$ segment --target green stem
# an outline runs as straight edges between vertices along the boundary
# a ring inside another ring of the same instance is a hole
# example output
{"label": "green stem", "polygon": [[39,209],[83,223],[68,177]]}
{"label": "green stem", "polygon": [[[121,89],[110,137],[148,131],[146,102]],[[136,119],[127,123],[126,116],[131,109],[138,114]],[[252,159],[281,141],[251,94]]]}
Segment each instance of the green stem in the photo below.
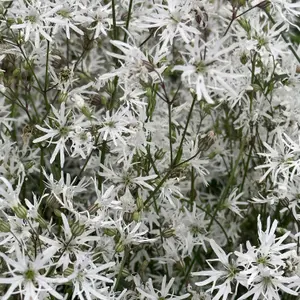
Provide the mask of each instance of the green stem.
{"label": "green stem", "polygon": [[126,30],[124,34],[124,38],[123,41],[126,42],[127,38],[127,33],[129,26],[131,15],[132,8],[133,2],[133,0],[130,0],[129,3],[128,13],[127,15],[126,24],[125,26]]}
{"label": "green stem", "polygon": [[112,10],[113,26],[113,37],[116,41],[117,37],[117,33],[116,18],[115,4],[115,0],[112,0]]}
{"label": "green stem", "polygon": [[244,151],[245,141],[243,141],[241,145],[240,151],[238,156],[235,162],[235,164],[232,170],[229,178],[227,182],[226,186],[221,195],[220,199],[214,212],[211,218],[210,224],[209,225],[207,229],[207,231],[209,231],[214,221],[216,221],[216,216],[219,210],[227,196],[231,186],[235,177],[235,174],[239,163],[243,155]]}
{"label": "green stem", "polygon": [[172,139],[172,114],[171,103],[168,103],[168,118],[169,134],[169,139],[170,155],[170,165],[172,165],[173,160],[173,156]]}
{"label": "green stem", "polygon": [[120,283],[120,278],[121,280],[123,270],[126,262],[129,256],[129,251],[125,245],[124,253],[120,266],[119,272],[117,276],[116,283],[114,287],[114,291],[117,291]]}
{"label": "green stem", "polygon": [[[67,249],[69,245],[73,239],[73,235],[72,235],[69,240],[65,245],[63,250],[57,260],[57,262],[58,262]],[[45,276],[48,277],[51,275],[52,275],[52,274],[55,269],[55,265],[53,265],[53,267],[52,265]]]}
{"label": "green stem", "polygon": [[155,195],[160,188],[163,184],[169,177],[172,172],[172,169],[170,169],[161,180],[156,187],[150,194],[147,198],[144,203],[144,206],[146,206],[149,202]]}
{"label": "green stem", "polygon": [[176,165],[178,162],[179,158],[181,154],[183,144],[188,127],[189,123],[191,119],[193,108],[195,104],[197,97],[195,96],[194,95],[193,99],[189,112],[185,126],[180,143],[174,161],[172,161],[172,165]]}
{"label": "green stem", "polygon": [[[93,151],[92,150],[86,159],[83,166],[82,167],[77,177],[77,180],[80,180],[80,178],[86,167],[92,155]],[[99,138],[101,134],[99,133],[95,140],[94,145],[97,145]]]}

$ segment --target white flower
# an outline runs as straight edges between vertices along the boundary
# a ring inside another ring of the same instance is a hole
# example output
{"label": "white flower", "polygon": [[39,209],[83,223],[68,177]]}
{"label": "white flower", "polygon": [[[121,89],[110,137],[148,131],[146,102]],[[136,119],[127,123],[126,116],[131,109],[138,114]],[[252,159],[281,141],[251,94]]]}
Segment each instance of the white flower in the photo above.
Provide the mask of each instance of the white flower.
{"label": "white flower", "polygon": [[281,183],[282,187],[286,187],[289,180],[293,180],[293,176],[300,174],[300,164],[299,151],[300,147],[278,128],[277,133],[275,139],[273,148],[265,142],[263,142],[264,146],[269,150],[269,153],[257,153],[262,156],[265,157],[266,163],[262,165],[257,166],[256,169],[267,169],[264,175],[260,178],[260,182],[265,180],[269,174],[271,174],[272,182],[275,184]]}
{"label": "white flower", "polygon": [[[208,276],[209,278],[203,281],[198,282],[194,283],[198,286],[203,286],[212,283],[212,287],[208,290],[212,293],[216,290],[218,290],[217,294],[213,298],[213,300],[217,300],[221,298],[226,299],[229,295],[233,293],[231,285],[238,280],[239,281],[241,280],[240,271],[237,266],[234,262],[229,262],[229,258],[230,254],[226,254],[223,249],[219,246],[217,244],[214,240],[210,239],[210,244],[218,259],[214,259],[207,261],[212,270],[208,271],[204,271],[194,272],[191,273],[192,276]],[[217,270],[211,265],[209,261],[219,261],[223,266],[223,270]],[[216,285],[218,281],[221,284]]]}
{"label": "white flower", "polygon": [[135,131],[128,128],[134,121],[134,119],[131,115],[130,110],[126,108],[124,109],[120,109],[112,114],[108,111],[106,112],[106,116],[102,118],[105,119],[100,123],[101,127],[98,131],[101,135],[103,139],[104,140],[108,140],[109,136],[113,141],[116,146],[117,145],[118,141],[126,145],[126,141],[123,137],[124,134],[133,134],[136,132]]}
{"label": "white flower", "polygon": [[110,28],[112,24],[112,19],[111,14],[112,10],[111,7],[111,3],[105,4],[107,5],[103,5],[97,0],[93,0],[89,5],[88,9],[87,10],[87,14],[94,20],[88,28],[92,30],[94,30],[94,34],[93,38],[96,39],[100,36],[101,33],[106,36],[107,36],[107,32]]}
{"label": "white flower", "polygon": [[241,208],[240,210],[239,205],[247,205],[247,202],[241,201],[238,200],[243,196],[244,193],[243,192],[238,194],[238,188],[234,188],[228,197],[224,202],[224,207],[228,208],[229,209],[234,213],[242,217],[241,212]]}
{"label": "white flower", "polygon": [[115,185],[117,190],[126,188],[127,187],[131,188],[137,186],[148,189],[152,191],[154,190],[154,186],[150,184],[146,181],[150,181],[156,178],[157,176],[156,174],[145,176],[139,176],[135,175],[135,171],[133,169],[133,162],[132,164],[133,155],[127,158],[121,166],[121,170],[116,170],[117,168],[115,167],[115,172],[112,166],[109,168],[101,164],[102,171],[98,174],[102,176],[108,181],[112,181]]}
{"label": "white flower", "polygon": [[98,264],[94,264],[92,260],[86,256],[82,255],[78,256],[74,265],[74,272],[67,279],[71,280],[74,288],[73,290],[72,299],[78,296],[80,300],[91,299],[92,294],[96,299],[107,300],[106,293],[107,289],[106,287],[106,283],[113,283],[113,280],[108,277],[103,271],[108,269],[115,265],[115,262],[110,262],[102,265]]}
{"label": "white flower", "polygon": [[0,252],[0,257],[2,257],[7,265],[9,271],[5,273],[8,276],[0,278],[0,284],[9,284],[10,286],[5,294],[1,298],[1,300],[6,300],[11,299],[12,294],[16,293],[15,291],[18,287],[18,293],[24,296],[23,300],[37,299],[42,291],[46,291],[57,299],[64,299],[57,291],[56,293],[55,284],[67,282],[67,279],[63,278],[51,278],[44,275],[46,270],[48,270],[51,262],[51,259],[56,252],[55,248],[51,247],[43,251],[43,254],[38,255],[33,261],[23,253],[17,245],[15,251],[17,260],[13,260],[8,256]]}
{"label": "white flower", "polygon": [[144,235],[148,234],[148,230],[144,224],[142,223],[138,223],[132,222],[127,225],[123,220],[119,220],[115,223],[120,235],[120,241],[119,243],[122,247],[126,245],[137,245],[141,243],[149,243],[153,242],[157,240],[156,238],[151,239]]}
{"label": "white flower", "polygon": [[[35,125],[38,129],[46,134],[40,137],[33,140],[33,143],[39,143],[50,139],[49,144],[56,144],[55,148],[52,154],[50,161],[51,165],[53,163],[58,153],[60,153],[60,163],[62,168],[64,164],[65,158],[64,150],[68,151],[65,144],[69,137],[69,131],[70,129],[67,123],[68,121],[68,116],[70,112],[66,113],[65,108],[65,103],[63,102],[59,111],[52,106],[52,111],[55,117],[53,120],[52,124],[56,124],[59,125],[55,128],[47,123],[46,124],[48,128],[44,128],[39,125]],[[54,141],[52,139],[58,136],[58,140]]]}
{"label": "white flower", "polygon": [[[92,18],[86,15],[85,10],[79,8],[83,8],[77,0],[68,0],[64,1],[60,8],[54,16],[48,19],[50,22],[54,23],[54,33],[56,33],[61,27],[65,29],[67,39],[70,39],[70,29],[71,29],[80,35],[84,35],[84,32],[77,25],[83,24],[87,22],[89,23],[94,22]],[[55,0],[58,2],[60,1]]]}
{"label": "white flower", "polygon": [[[214,101],[211,97],[209,90],[216,91],[225,91],[233,97],[237,97],[238,96],[236,92],[227,81],[235,77],[241,77],[241,75],[237,75],[231,74],[230,66],[230,62],[228,55],[231,51],[238,47],[238,44],[234,43],[227,47],[223,45],[226,39],[227,38],[222,39],[216,43],[212,43],[212,48],[208,50],[209,45],[207,43],[203,43],[197,35],[193,44],[189,44],[185,46],[188,52],[184,53],[187,57],[185,65],[177,65],[172,69],[175,71],[182,71],[182,80],[186,81],[188,86],[194,89],[198,100],[204,99],[209,103],[213,105]],[[224,49],[220,49],[221,45]]]}
{"label": "white flower", "polygon": [[[63,233],[61,238],[55,236],[54,240],[42,235],[39,236],[40,240],[47,244],[57,251],[62,251],[59,259],[57,262],[57,267],[62,265],[64,270],[66,269],[71,260],[69,256],[74,255],[77,257],[82,254],[84,250],[88,251],[91,247],[88,242],[100,241],[100,237],[91,235],[95,231],[93,228],[91,229],[84,228],[84,233],[77,235],[73,235],[72,228],[69,224],[66,216],[62,212],[61,216],[62,220],[62,231]],[[84,226],[84,224],[80,224],[79,226]]]}
{"label": "white flower", "polygon": [[272,299],[278,300],[282,299],[282,295],[279,292],[279,290],[291,295],[298,296],[298,292],[295,291],[286,286],[294,281],[294,279],[289,278],[282,276],[284,271],[280,272],[267,268],[263,268],[255,277],[248,288],[249,290],[245,294],[238,298],[238,300],[246,299],[253,295],[253,300],[258,299],[262,297],[267,300],[274,300]]}
{"label": "white flower", "polygon": [[165,68],[165,66],[159,67],[161,68],[156,68],[155,65],[160,62],[165,55],[165,53],[160,54],[156,54],[153,58],[153,62],[150,63],[148,57],[141,51],[139,47],[135,46],[116,40],[110,42],[124,54],[115,53],[107,51],[107,55],[108,54],[118,59],[122,60],[122,66],[119,68],[109,73],[104,74],[99,77],[100,82],[109,79],[118,75],[126,85],[126,81],[130,82],[129,86],[136,86],[139,81],[141,80],[145,82],[149,82],[149,76],[154,81],[161,80],[161,74]]}
{"label": "white flower", "polygon": [[42,136],[33,140],[33,143],[40,143],[44,141],[48,141],[49,145],[53,144],[56,145],[50,159],[50,164],[52,164],[59,152],[60,156],[60,165],[62,169],[65,161],[65,150],[68,154],[68,149],[66,144],[69,139],[73,139],[73,143],[71,147],[75,156],[79,152],[81,156],[85,157],[85,152],[91,151],[93,147],[92,142],[92,137],[89,138],[89,140],[85,146],[81,146],[83,142],[76,139],[77,134],[76,130],[80,127],[85,128],[86,124],[84,121],[84,116],[82,115],[78,118],[75,119],[75,116],[71,117],[70,115],[72,111],[66,111],[65,103],[63,102],[60,107],[59,111],[55,107],[51,106],[54,117],[49,117],[51,120],[50,126],[46,121],[45,123],[48,128],[41,127],[39,124],[35,127],[46,134]]}
{"label": "white flower", "polygon": [[[271,0],[267,1],[270,2],[273,8],[278,11],[281,18],[288,23],[294,26],[299,30],[300,30],[295,21],[295,17],[300,16],[300,3],[296,1],[295,2],[290,0]],[[256,5],[260,3],[264,4],[265,1],[261,0],[256,0],[252,1],[252,6]]]}
{"label": "white flower", "polygon": [[262,226],[259,215],[258,220],[258,229],[259,245],[257,248],[252,246],[248,241],[247,244],[247,252],[244,253],[236,251],[235,253],[238,257],[237,264],[244,269],[241,273],[241,275],[246,276],[247,280],[242,283],[248,288],[248,292],[238,299],[245,299],[253,294],[253,299],[257,299],[261,296],[263,296],[267,299],[280,299],[279,290],[281,290],[292,295],[299,295],[288,287],[289,284],[293,284],[297,278],[283,276],[286,266],[286,261],[292,254],[297,244],[293,243],[283,244],[284,240],[291,234],[287,232],[283,235],[276,238],[275,232],[277,227],[278,222],[276,220],[271,224],[270,217],[268,217],[266,231],[262,231]]}
{"label": "white flower", "polygon": [[6,188],[4,190],[4,188],[0,186],[0,198],[1,202],[0,203],[2,207],[2,208],[9,207],[14,208],[18,207],[21,203],[19,197],[20,192],[23,184],[24,178],[24,174],[22,174],[19,178],[17,187],[14,189],[12,185],[6,178],[0,176],[0,180],[5,184]]}
{"label": "white flower", "polygon": [[50,42],[53,42],[50,34],[52,27],[50,24],[50,20],[53,15],[62,8],[62,5],[57,5],[51,9],[50,3],[45,5],[45,1],[36,0],[25,4],[23,1],[16,1],[16,7],[12,8],[16,15],[18,15],[18,19],[23,23],[13,24],[10,29],[20,29],[24,30],[25,34],[24,40],[27,42],[34,33],[34,43],[36,48],[40,48],[40,35]]}
{"label": "white flower", "polygon": [[173,0],[171,1],[167,1],[166,4],[161,4],[155,3],[152,9],[146,16],[142,16],[138,25],[143,28],[157,28],[157,32],[161,28],[161,36],[160,40],[162,43],[161,49],[166,49],[169,45],[173,45],[173,42],[176,37],[181,37],[185,43],[189,43],[194,36],[201,33],[193,26],[192,22],[193,18],[192,7],[192,1]]}
{"label": "white flower", "polygon": [[151,278],[147,281],[144,287],[137,287],[138,292],[139,291],[141,295],[141,299],[155,300],[159,299],[178,300],[185,299],[189,297],[190,295],[189,293],[179,296],[174,295],[171,291],[170,293],[170,291],[174,282],[175,278],[171,278],[171,279],[167,285],[166,276],[164,276],[162,280],[161,289],[159,290],[155,288],[154,289],[153,283]]}

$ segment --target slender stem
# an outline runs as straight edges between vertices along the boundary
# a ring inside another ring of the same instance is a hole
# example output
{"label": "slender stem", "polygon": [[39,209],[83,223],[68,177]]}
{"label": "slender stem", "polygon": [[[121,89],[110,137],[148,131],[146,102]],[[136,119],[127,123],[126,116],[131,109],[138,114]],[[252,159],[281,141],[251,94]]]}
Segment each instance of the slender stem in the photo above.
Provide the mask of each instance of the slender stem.
{"label": "slender stem", "polygon": [[[161,180],[156,187],[150,194],[147,198],[144,203],[144,206],[146,206],[149,202],[155,195],[160,188],[163,184],[169,177],[172,172],[172,169],[170,169]],[[150,202],[149,206],[151,204]]]}
{"label": "slender stem", "polygon": [[[49,76],[48,72],[49,74],[49,57],[50,47],[50,43],[51,42],[47,41],[47,45],[46,58],[45,75],[44,90],[44,97],[47,98],[48,80],[49,82],[48,76]],[[46,107],[47,112],[50,108],[50,106],[48,102],[47,101],[48,107]]]}
{"label": "slender stem", "polygon": [[238,8],[234,7],[233,10],[231,20],[224,34],[222,35],[225,36],[227,34],[231,26],[234,21],[235,20],[240,17],[257,7],[261,7],[261,8],[266,6],[269,2],[270,1],[266,0],[259,3],[252,7],[251,7],[240,14],[238,16],[236,13]]}
{"label": "slender stem", "polygon": [[189,112],[185,126],[182,136],[177,152],[176,156],[173,162],[172,161],[172,165],[174,165],[178,162],[177,161],[179,158],[182,148],[185,137],[188,127],[189,123],[191,119],[193,108],[195,104],[197,97],[195,96],[194,95],[193,99]]}
{"label": "slender stem", "polygon": [[[67,249],[69,245],[73,239],[73,235],[72,235],[69,240],[65,245],[63,250],[59,256],[57,260],[57,263],[63,255]],[[52,267],[50,268],[45,276],[48,277],[51,275],[52,275],[52,274],[55,269],[55,264],[54,266],[50,266]]]}
{"label": "slender stem", "polygon": [[196,255],[194,255],[193,259],[189,265],[188,269],[187,270],[183,279],[181,279],[181,283],[178,289],[178,293],[180,293],[183,287],[186,283],[186,281],[191,272],[193,266],[196,260]]}
{"label": "slender stem", "polygon": [[115,0],[112,0],[112,10],[113,26],[113,37],[116,41],[117,37],[117,33],[116,18],[115,2]]}
{"label": "slender stem", "polygon": [[124,267],[129,255],[129,248],[128,250],[126,246],[125,245],[124,253],[120,266],[120,268],[117,276],[116,283],[114,287],[114,291],[117,291],[120,283],[120,280],[122,276],[122,274]]}
{"label": "slender stem", "polygon": [[169,139],[170,155],[170,165],[172,165],[173,159],[173,155],[172,138],[172,107],[171,103],[168,103],[168,119],[169,135]]}
{"label": "slender stem", "polygon": [[141,47],[154,35],[154,34],[156,30],[157,29],[152,29],[150,32],[149,36],[138,46]]}
{"label": "slender stem", "polygon": [[[83,166],[82,167],[77,177],[78,180],[80,180],[80,178],[86,167],[92,155],[93,151],[92,150],[86,159]],[[96,138],[94,145],[97,145],[99,138],[101,134],[99,133],[97,137]]]}
{"label": "slender stem", "polygon": [[126,42],[127,38],[128,30],[130,21],[132,8],[133,2],[133,0],[130,0],[129,3],[128,13],[127,15],[126,24],[125,26],[126,30],[124,34],[124,38],[123,41]]}
{"label": "slender stem", "polygon": [[208,226],[207,231],[209,231],[214,221],[216,221],[216,216],[226,197],[232,184],[238,165],[244,153],[245,140],[244,140],[241,145],[240,151],[238,156],[235,162],[235,165],[234,165],[229,178],[227,182],[226,186],[222,193],[214,212],[211,218],[210,224]]}

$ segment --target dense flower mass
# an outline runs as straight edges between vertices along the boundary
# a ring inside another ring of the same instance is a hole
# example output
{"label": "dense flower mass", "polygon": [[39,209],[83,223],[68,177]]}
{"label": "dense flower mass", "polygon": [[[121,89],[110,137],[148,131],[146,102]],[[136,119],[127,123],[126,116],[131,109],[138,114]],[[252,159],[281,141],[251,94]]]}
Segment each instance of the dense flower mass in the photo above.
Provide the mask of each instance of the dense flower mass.
{"label": "dense flower mass", "polygon": [[0,300],[95,300],[171,300],[298,299],[300,295],[299,221],[300,213],[300,2],[296,0],[104,0],[6,0],[0,2]]}

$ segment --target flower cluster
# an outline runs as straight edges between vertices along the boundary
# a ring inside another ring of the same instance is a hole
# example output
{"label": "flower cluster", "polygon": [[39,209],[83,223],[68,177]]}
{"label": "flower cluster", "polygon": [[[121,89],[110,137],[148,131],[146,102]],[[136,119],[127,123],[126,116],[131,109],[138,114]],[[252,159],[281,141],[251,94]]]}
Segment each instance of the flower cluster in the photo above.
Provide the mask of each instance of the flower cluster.
{"label": "flower cluster", "polygon": [[[299,257],[298,247],[300,211],[300,97],[300,4],[293,0],[150,0],[13,0],[0,3],[0,299],[46,300],[53,299],[75,300],[198,299],[288,299],[300,296]],[[206,261],[211,269],[206,271]]]}

